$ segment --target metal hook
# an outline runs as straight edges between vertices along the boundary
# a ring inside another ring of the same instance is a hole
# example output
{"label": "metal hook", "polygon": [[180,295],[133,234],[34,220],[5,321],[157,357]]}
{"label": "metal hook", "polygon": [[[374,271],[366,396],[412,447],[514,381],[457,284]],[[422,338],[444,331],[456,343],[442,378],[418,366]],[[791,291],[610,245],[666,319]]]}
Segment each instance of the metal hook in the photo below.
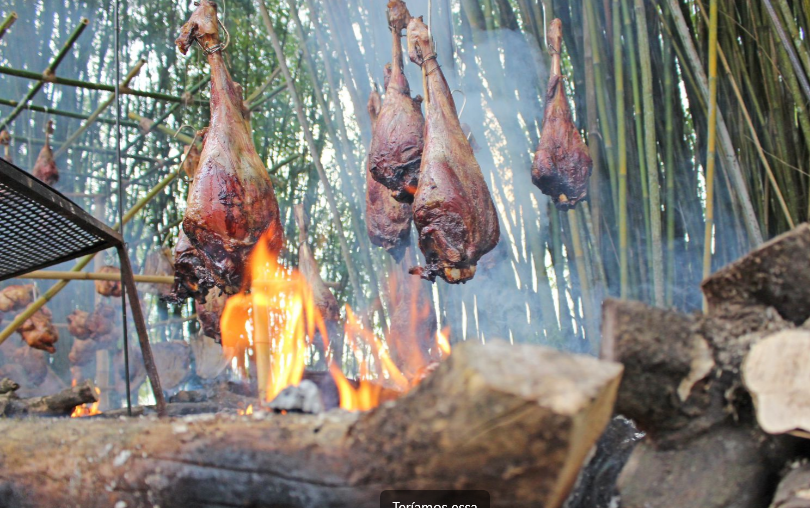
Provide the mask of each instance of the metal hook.
{"label": "metal hook", "polygon": [[195,134],[195,138],[196,136],[196,129],[192,126],[188,124],[182,124],[176,131],[173,136],[173,139],[176,139],[179,134],[183,129],[187,128],[191,129]]}
{"label": "metal hook", "polygon": [[455,89],[451,91],[451,94],[455,92],[458,92],[462,94],[464,100],[458,114],[458,118],[460,119],[462,115],[466,105],[467,100],[466,95],[461,89]]}
{"label": "metal hook", "polygon": [[229,32],[225,26],[219,18],[217,18],[218,25],[222,28],[225,33],[225,42],[223,43],[221,42],[209,48],[204,47],[198,38],[194,38],[200,48],[207,54],[211,54],[218,51],[223,51],[229,46],[231,38]]}

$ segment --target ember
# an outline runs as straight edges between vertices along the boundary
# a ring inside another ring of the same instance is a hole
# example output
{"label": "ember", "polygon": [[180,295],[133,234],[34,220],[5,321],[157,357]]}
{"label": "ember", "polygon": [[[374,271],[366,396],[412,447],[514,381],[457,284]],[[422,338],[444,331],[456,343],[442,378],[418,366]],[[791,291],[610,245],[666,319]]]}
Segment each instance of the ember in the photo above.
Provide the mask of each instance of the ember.
{"label": "ember", "polygon": [[[103,412],[99,410],[100,400],[98,400],[90,404],[86,403],[75,407],[74,411],[71,413],[70,417],[73,418],[83,417],[97,415]],[[101,394],[100,388],[96,387],[95,388],[96,396]],[[73,379],[72,386],[76,387],[76,381]]]}

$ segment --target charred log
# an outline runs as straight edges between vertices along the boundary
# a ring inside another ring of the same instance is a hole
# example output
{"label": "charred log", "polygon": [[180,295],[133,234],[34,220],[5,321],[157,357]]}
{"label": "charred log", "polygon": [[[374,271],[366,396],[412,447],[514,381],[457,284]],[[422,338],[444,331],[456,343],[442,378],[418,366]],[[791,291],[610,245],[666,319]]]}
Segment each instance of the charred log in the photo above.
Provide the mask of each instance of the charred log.
{"label": "charred log", "polygon": [[[7,416],[27,416],[31,415],[44,416],[68,416],[72,413],[76,406],[97,401],[97,390],[92,381],[88,380],[81,384],[64,390],[54,395],[24,399],[18,398],[13,390],[0,396],[0,415]],[[20,458],[24,460],[25,456]]]}

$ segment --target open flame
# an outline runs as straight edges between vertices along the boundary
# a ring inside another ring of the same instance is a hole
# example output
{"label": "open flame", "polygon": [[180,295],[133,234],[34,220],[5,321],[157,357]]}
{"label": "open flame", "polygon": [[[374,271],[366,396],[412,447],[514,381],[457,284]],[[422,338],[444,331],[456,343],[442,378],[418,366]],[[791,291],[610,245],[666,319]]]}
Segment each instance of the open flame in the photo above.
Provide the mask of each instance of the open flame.
{"label": "open flame", "polygon": [[[418,357],[398,359],[406,363],[401,369],[392,357],[388,347],[347,304],[345,311],[345,341],[349,346],[358,366],[359,375],[356,381],[350,381],[333,361],[326,324],[316,304],[311,288],[301,273],[280,264],[277,255],[268,248],[269,232],[265,232],[251,255],[244,289],[227,301],[221,320],[222,346],[240,349],[253,348],[260,400],[270,402],[287,386],[299,384],[303,377],[308,349],[318,335],[323,339],[326,362],[338,388],[341,408],[352,411],[362,411],[374,408],[382,402],[405,393],[419,382],[441,360],[451,353],[446,331],[437,333],[429,358]],[[252,406],[244,411],[239,410],[238,414],[252,414]],[[414,336],[395,340],[416,340]]]}
{"label": "open flame", "polygon": [[[74,410],[70,416],[72,418],[83,417],[96,415],[103,413],[99,409],[100,400],[98,400],[91,404],[83,404],[74,408]],[[99,388],[95,387],[96,394],[100,395],[101,393]],[[72,386],[76,386],[76,382],[74,379],[72,382]]]}

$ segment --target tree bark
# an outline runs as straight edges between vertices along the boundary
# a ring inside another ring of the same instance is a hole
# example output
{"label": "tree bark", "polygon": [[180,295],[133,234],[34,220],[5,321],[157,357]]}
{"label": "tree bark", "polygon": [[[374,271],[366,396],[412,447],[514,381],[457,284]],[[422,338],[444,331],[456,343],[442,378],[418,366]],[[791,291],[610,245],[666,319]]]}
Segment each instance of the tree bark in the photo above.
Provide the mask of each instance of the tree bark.
{"label": "tree bark", "polygon": [[462,344],[434,373],[403,398],[362,414],[334,411],[320,415],[257,415],[241,418],[229,416],[160,419],[31,421],[24,426],[0,421],[0,490],[8,507],[65,507],[65,501],[85,507],[138,506],[187,507],[257,506],[312,507],[378,507],[380,491],[390,488],[415,489],[488,489],[494,506],[558,508],[564,501],[584,459],[609,421],[622,368],[616,364],[527,345],[516,346],[495,342],[488,345]]}

